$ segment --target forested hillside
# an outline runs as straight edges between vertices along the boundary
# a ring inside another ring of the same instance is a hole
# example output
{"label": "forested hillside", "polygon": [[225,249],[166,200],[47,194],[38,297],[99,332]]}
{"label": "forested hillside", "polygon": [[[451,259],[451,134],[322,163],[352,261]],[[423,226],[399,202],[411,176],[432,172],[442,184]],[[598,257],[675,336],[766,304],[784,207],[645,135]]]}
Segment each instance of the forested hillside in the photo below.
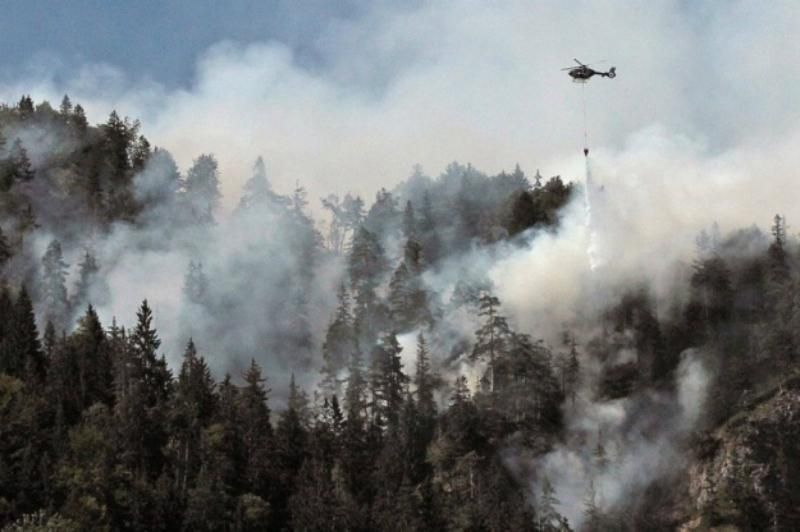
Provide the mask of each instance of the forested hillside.
{"label": "forested hillside", "polygon": [[16,104],[0,107],[0,512],[2,530],[669,530],[737,526],[740,530],[800,529],[800,399],[797,351],[800,345],[800,249],[779,215],[771,222],[771,234],[754,227],[723,233],[715,226],[697,236],[697,254],[676,265],[669,298],[657,297],[645,278],[631,279],[551,331],[508,315],[487,270],[493,260],[525,249],[543,235],[557,237],[563,211],[583,201],[580,186],[518,168],[492,176],[454,162],[435,178],[417,166],[402,184],[366,200],[343,189],[341,197],[296,186],[291,192],[273,189],[265,162],[257,158],[236,207],[222,212],[218,164],[212,153],[200,154],[182,171],[166,149],[151,147],[139,123],[112,112],[103,124],[89,125],[82,107],[65,98],[58,109],[25,96]]}

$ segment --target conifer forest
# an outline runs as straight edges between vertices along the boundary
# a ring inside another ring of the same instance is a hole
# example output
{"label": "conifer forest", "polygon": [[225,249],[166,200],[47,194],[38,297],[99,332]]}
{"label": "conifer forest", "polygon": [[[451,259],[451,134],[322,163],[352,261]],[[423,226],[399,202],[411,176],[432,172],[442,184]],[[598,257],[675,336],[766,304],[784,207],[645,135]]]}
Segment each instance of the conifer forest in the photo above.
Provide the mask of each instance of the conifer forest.
{"label": "conifer forest", "polygon": [[654,3],[643,6],[624,0],[566,6],[559,2],[325,2],[74,2],[9,1],[0,33],[0,297],[0,532],[373,532],[699,532],[800,531],[800,246],[797,171],[800,166],[800,49],[796,35],[800,12],[792,2]]}
{"label": "conifer forest", "polygon": [[[58,109],[25,96],[0,110],[3,137],[0,338],[0,517],[8,530],[115,530],[573,530],[576,513],[581,530],[667,530],[686,516],[690,491],[715,487],[694,511],[702,522],[733,522],[751,531],[798,526],[798,406],[800,381],[795,353],[800,341],[799,249],[778,214],[767,233],[754,227],[723,234],[716,226],[698,234],[695,255],[678,273],[680,289],[659,315],[647,283],[628,286],[589,316],[576,316],[546,341],[526,333],[508,317],[482,262],[524,248],[534,235],[558,233],[561,213],[580,191],[576,184],[515,169],[492,176],[454,162],[435,178],[416,168],[406,181],[367,200],[353,195],[323,197],[315,211],[311,194],[300,185],[284,194],[272,188],[262,158],[255,161],[236,208],[225,221],[217,220],[220,175],[213,154],[199,154],[188,169],[179,169],[168,150],[150,146],[140,123],[111,112],[104,124],[88,125],[82,106],[65,96]],[[108,273],[122,267],[119,238],[141,255],[177,250],[185,260],[177,328],[182,350],[168,353],[159,328],[160,315],[147,300],[128,300],[134,320],[102,320],[97,312],[115,298]],[[44,135],[50,149],[33,160],[19,136]],[[592,411],[623,402],[626,420],[620,425]],[[695,406],[684,402],[705,400],[703,418],[692,418]],[[329,218],[327,225],[316,222],[314,211]],[[670,467],[679,455],[687,468]],[[644,468],[633,479],[627,469]]]}

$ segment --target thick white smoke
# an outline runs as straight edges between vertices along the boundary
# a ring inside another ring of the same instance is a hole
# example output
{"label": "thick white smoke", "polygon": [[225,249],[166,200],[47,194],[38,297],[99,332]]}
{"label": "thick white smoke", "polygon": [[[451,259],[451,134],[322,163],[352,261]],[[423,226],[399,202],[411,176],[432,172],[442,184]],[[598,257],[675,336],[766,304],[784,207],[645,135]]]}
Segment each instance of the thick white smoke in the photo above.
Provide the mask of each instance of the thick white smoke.
{"label": "thick white smoke", "polygon": [[[593,402],[585,399],[590,390],[583,390],[574,406],[567,409],[567,427],[564,443],[540,459],[537,465],[539,480],[533,483],[532,491],[539,495],[541,479],[546,475],[555,489],[560,504],[557,510],[565,516],[573,527],[579,527],[583,521],[588,486],[593,482],[597,506],[604,511],[613,510],[616,505],[627,507],[636,497],[638,491],[648,486],[654,479],[676,469],[686,455],[681,446],[702,414],[709,378],[700,352],[686,351],[676,373],[677,409],[672,397],[660,392],[650,391],[641,392],[622,399]],[[602,446],[607,464],[603,466],[597,456],[598,445]]]}
{"label": "thick white smoke", "polygon": [[626,153],[641,131],[660,123],[669,142],[688,138],[696,145],[694,162],[744,147],[765,147],[797,134],[800,72],[800,44],[793,37],[800,15],[791,0],[758,5],[743,1],[723,6],[657,2],[646,9],[629,0],[578,3],[513,1],[498,3],[450,1],[431,3],[374,3],[355,20],[332,20],[305,44],[318,52],[323,61],[312,68],[301,63],[288,46],[267,39],[260,43],[222,42],[199,55],[194,77],[185,88],[169,89],[149,80],[131,79],[112,65],[92,64],[67,70],[51,60],[31,78],[0,82],[0,97],[13,102],[24,92],[57,103],[65,91],[84,105],[92,121],[103,121],[111,108],[143,120],[146,135],[156,144],[170,148],[183,168],[200,153],[214,151],[219,159],[227,205],[231,207],[256,155],[265,155],[278,189],[289,189],[298,179],[321,195],[350,189],[371,197],[376,188],[397,183],[415,161],[434,173],[453,160],[468,161],[490,174],[519,162],[523,168],[580,177],[583,171],[566,172],[571,156],[580,154],[583,126],[579,90],[559,68],[572,64],[573,56],[588,62],[605,59],[619,68],[616,79],[592,79],[586,88],[592,155]]}
{"label": "thick white smoke", "polygon": [[[299,64],[289,46],[274,42],[222,42],[199,55],[194,79],[184,88],[171,90],[149,81],[131,80],[110,65],[87,65],[76,72],[58,72],[0,84],[1,99],[15,102],[23,92],[57,103],[65,91],[86,107],[91,121],[102,122],[111,108],[140,119],[150,140],[172,151],[183,169],[201,152],[214,152],[220,161],[225,206],[231,210],[256,155],[264,154],[276,189],[285,193],[299,180],[311,191],[312,207],[318,208],[317,197],[352,190],[370,199],[378,187],[392,188],[416,161],[434,174],[452,160],[468,161],[490,174],[518,163],[528,171],[538,167],[580,184],[586,174],[581,148],[582,115],[578,91],[559,69],[576,57],[586,60],[607,59],[619,69],[615,80],[593,79],[587,87],[593,168],[585,189],[591,200],[591,230],[581,193],[563,210],[557,230],[531,235],[525,248],[504,244],[476,250],[425,276],[430,285],[446,294],[465,266],[487,272],[514,328],[554,343],[564,328],[588,318],[632,282],[647,281],[658,302],[673,291],[675,264],[691,260],[696,232],[716,221],[724,230],[768,222],[776,211],[799,220],[797,169],[800,165],[800,40],[795,37],[800,17],[795,1],[735,2],[722,5],[658,2],[643,5],[627,0],[567,4],[553,2],[435,2],[393,7],[381,2],[356,21],[332,21],[311,43],[325,59],[314,69]],[[678,384],[683,410],[673,414],[671,426],[652,441],[617,441],[622,426],[642,419],[638,404],[668,409],[657,396],[583,405],[584,413],[568,417],[571,434],[589,434],[587,444],[568,444],[547,456],[543,468],[564,477],[555,487],[573,524],[585,490],[586,452],[601,432],[611,453],[620,453],[619,470],[599,477],[598,489],[608,506],[659,468],[653,465],[671,454],[675,438],[697,419],[704,387],[703,369],[688,358]],[[119,228],[98,252],[114,298],[102,309],[105,322],[112,314],[131,324],[136,306],[146,296],[155,306],[157,325],[176,360],[187,320],[197,328],[213,317],[183,313],[180,290],[191,252],[140,250],[140,240],[154,238]],[[203,247],[205,265],[237,293],[248,286],[253,269],[237,270],[227,257],[256,256],[278,261],[283,235],[269,233],[269,226],[223,221]],[[326,323],[341,265],[333,264],[320,274],[313,323],[317,334]],[[447,315],[447,329],[466,336],[476,329],[469,317]],[[272,310],[242,304],[240,318],[269,321]],[[410,370],[414,336],[403,338],[406,369]],[[258,348],[257,339],[231,332],[245,349]],[[209,358],[234,356],[238,353],[208,353]],[[444,339],[436,348],[452,348]]]}

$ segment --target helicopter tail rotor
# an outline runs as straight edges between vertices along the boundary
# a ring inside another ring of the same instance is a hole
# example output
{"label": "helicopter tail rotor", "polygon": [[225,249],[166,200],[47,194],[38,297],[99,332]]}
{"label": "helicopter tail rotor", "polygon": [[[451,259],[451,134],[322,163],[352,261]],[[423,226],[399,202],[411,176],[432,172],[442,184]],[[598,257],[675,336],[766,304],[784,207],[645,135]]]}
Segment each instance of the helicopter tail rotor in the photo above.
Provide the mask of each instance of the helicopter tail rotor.
{"label": "helicopter tail rotor", "polygon": [[612,78],[612,79],[616,77],[616,67],[611,67],[608,72],[607,75],[608,78]]}

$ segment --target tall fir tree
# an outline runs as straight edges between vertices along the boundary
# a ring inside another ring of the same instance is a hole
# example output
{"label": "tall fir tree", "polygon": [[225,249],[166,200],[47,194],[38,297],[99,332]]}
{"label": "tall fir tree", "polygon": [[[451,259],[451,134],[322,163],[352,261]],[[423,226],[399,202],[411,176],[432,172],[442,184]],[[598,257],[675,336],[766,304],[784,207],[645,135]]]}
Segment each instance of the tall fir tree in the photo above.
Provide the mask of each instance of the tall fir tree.
{"label": "tall fir tree", "polygon": [[417,222],[412,200],[407,200],[403,215],[403,235],[406,240],[412,239],[416,239],[418,236]]}
{"label": "tall fir tree", "polygon": [[66,93],[62,99],[59,109],[59,113],[64,120],[68,121],[72,114],[73,110],[73,105],[69,97]]}
{"label": "tall fir tree", "polygon": [[178,497],[183,498],[194,484],[202,464],[202,440],[203,432],[211,422],[215,413],[217,402],[214,382],[209,369],[203,357],[199,356],[194,342],[191,338],[187,344],[176,385],[171,423],[172,446],[174,450],[175,475],[175,484]]}
{"label": "tall fir tree", "polygon": [[371,384],[373,395],[373,415],[386,423],[387,430],[392,433],[399,428],[399,415],[405,392],[408,378],[403,371],[403,366],[400,354],[402,349],[395,334],[391,333],[383,336],[377,346],[373,349],[372,356],[373,364],[371,378]]}
{"label": "tall fir tree", "polygon": [[98,401],[110,407],[113,403],[113,371],[112,356],[106,335],[95,309],[89,304],[85,313],[79,321],[77,330],[70,338],[77,356],[78,382],[80,394],[80,406],[81,412]]}
{"label": "tall fir tree", "polygon": [[353,328],[353,318],[350,308],[350,300],[346,285],[342,283],[337,294],[338,303],[333,320],[328,326],[322,348],[323,364],[322,370],[323,376],[323,389],[328,395],[341,394],[341,374],[347,365],[349,357],[355,348],[355,336]]}
{"label": "tall fir tree", "polygon": [[191,260],[184,278],[183,292],[185,297],[190,302],[197,305],[206,304],[209,285],[208,276],[204,273],[202,263],[198,261]]}
{"label": "tall fir tree", "polygon": [[243,467],[246,472],[247,486],[251,492],[261,496],[267,496],[270,485],[270,454],[273,444],[273,433],[270,421],[270,409],[268,403],[268,395],[270,390],[265,387],[266,380],[263,376],[261,368],[252,358],[250,366],[243,376],[244,384],[238,396],[238,403],[239,407],[238,418],[240,420],[243,445]]}
{"label": "tall fir tree", "polygon": [[486,360],[488,367],[486,376],[489,391],[494,393],[495,385],[495,365],[497,358],[504,353],[510,333],[506,318],[498,313],[499,299],[487,291],[480,296],[479,305],[479,316],[482,320],[482,326],[475,332],[476,340],[471,353],[472,360]]}
{"label": "tall fir tree", "polygon": [[438,414],[434,394],[438,379],[432,370],[430,357],[424,335],[419,333],[417,340],[416,362],[414,380],[417,408],[419,415],[419,428],[422,440],[426,446],[433,440]]}
{"label": "tall fir tree", "polygon": [[107,295],[107,288],[104,279],[100,278],[98,274],[100,269],[96,259],[92,251],[86,248],[83,258],[79,264],[78,279],[77,279],[73,295],[70,302],[73,309],[78,309],[89,303],[103,305],[106,301]]}
{"label": "tall fir tree", "polygon": [[6,265],[13,255],[13,251],[9,242],[4,232],[0,226],[0,270]]}
{"label": "tall fir tree", "polygon": [[239,205],[239,210],[245,210],[256,207],[261,208],[282,205],[286,205],[287,201],[285,197],[280,196],[274,192],[267,176],[266,167],[263,158],[259,156],[253,166],[252,175],[245,183]]}
{"label": "tall fir tree", "polygon": [[67,327],[68,302],[66,285],[67,265],[64,261],[61,245],[58,240],[52,240],[42,258],[42,285],[43,301],[46,309],[44,318],[53,322],[58,329]]}
{"label": "tall fir tree", "polygon": [[202,154],[196,159],[186,175],[184,191],[190,218],[195,224],[205,225],[214,223],[215,219],[214,214],[219,204],[221,196],[219,189],[219,179],[218,164],[216,158],[210,154]]}
{"label": "tall fir tree", "polygon": [[39,338],[32,302],[24,285],[20,291],[15,304],[13,327],[11,335],[13,348],[17,351],[16,358],[22,361],[26,380],[35,383],[43,383],[46,375],[47,367],[47,361],[44,356]]}

